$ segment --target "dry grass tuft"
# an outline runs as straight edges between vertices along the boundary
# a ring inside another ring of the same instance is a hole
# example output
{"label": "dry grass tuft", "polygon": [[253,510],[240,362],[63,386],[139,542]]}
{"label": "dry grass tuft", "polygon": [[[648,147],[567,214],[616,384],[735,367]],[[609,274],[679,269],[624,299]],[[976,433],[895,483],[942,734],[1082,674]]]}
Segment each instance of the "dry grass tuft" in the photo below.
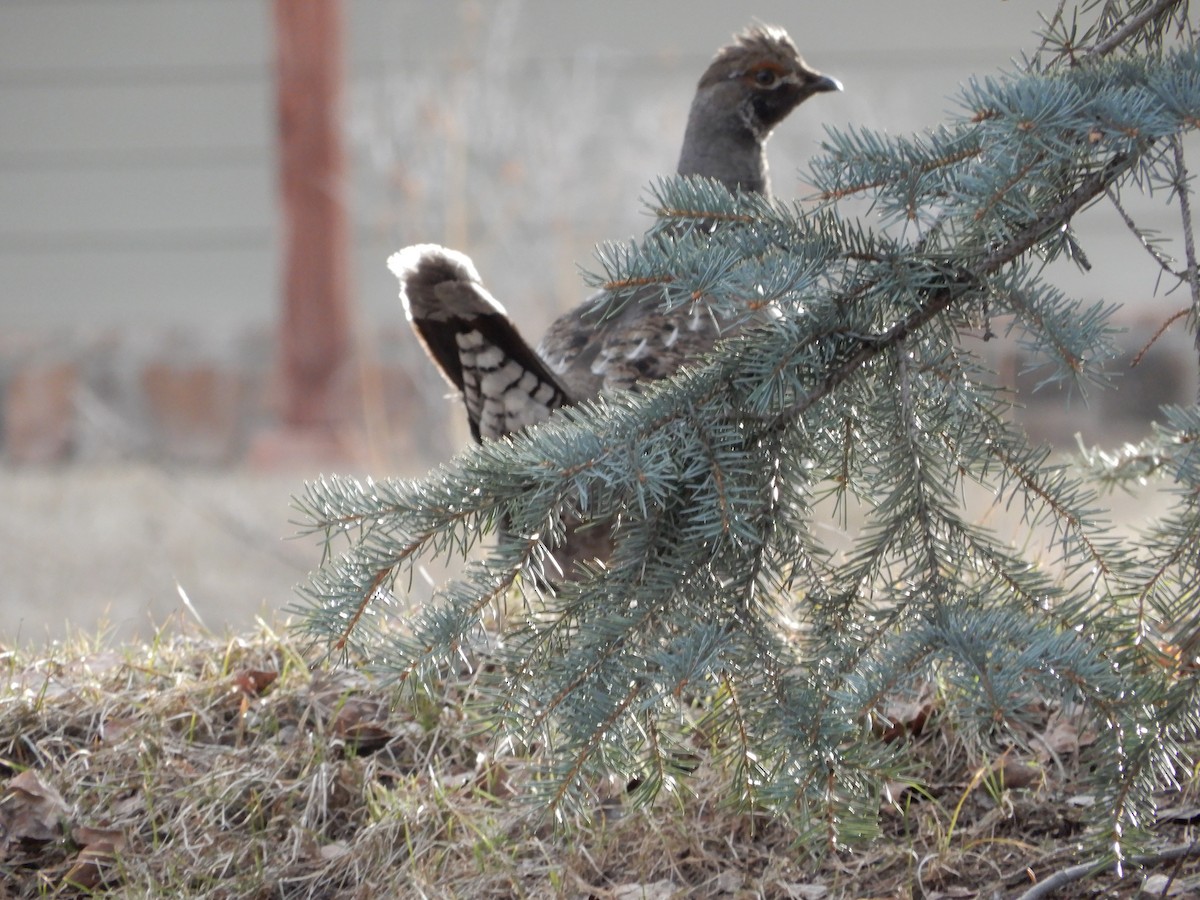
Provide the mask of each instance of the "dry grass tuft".
{"label": "dry grass tuft", "polygon": [[[519,798],[524,759],[493,759],[486,736],[455,699],[464,685],[448,685],[444,698],[398,698],[351,669],[310,669],[298,644],[264,626],[256,635],[229,638],[162,632],[151,644],[116,648],[82,638],[39,652],[11,650],[0,655],[0,777],[0,897],[100,895],[235,898],[513,897],[645,898],[712,897],[1016,896],[1036,879],[1076,863],[1083,810],[1072,767],[1087,740],[1060,711],[1045,710],[1040,740],[1053,750],[1044,757],[988,754],[959,740],[928,697],[906,702],[888,712],[917,747],[920,785],[891,785],[883,816],[885,839],[862,849],[814,858],[800,849],[789,823],[734,810],[723,802],[727,775],[709,763],[688,782],[689,792],[637,809],[618,790],[589,823],[567,833],[553,832]],[[1055,896],[1134,896],[1146,876],[1136,872],[1119,882],[1111,876],[1092,877]],[[1197,866],[1192,862],[1159,867],[1170,897],[1197,890]],[[1164,844],[1191,840],[1193,816],[1162,826]]]}

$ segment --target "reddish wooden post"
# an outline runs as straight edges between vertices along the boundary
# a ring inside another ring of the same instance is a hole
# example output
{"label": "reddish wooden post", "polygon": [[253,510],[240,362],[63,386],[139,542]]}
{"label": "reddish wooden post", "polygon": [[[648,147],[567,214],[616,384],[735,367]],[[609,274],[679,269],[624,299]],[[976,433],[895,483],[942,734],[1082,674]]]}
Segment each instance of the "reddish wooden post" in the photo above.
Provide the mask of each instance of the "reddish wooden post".
{"label": "reddish wooden post", "polygon": [[283,428],[326,431],[344,418],[345,402],[339,402],[338,389],[345,388],[349,347],[349,219],[346,204],[346,161],[342,143],[343,18],[341,0],[274,0],[280,180],[283,226],[284,299],[280,328]]}

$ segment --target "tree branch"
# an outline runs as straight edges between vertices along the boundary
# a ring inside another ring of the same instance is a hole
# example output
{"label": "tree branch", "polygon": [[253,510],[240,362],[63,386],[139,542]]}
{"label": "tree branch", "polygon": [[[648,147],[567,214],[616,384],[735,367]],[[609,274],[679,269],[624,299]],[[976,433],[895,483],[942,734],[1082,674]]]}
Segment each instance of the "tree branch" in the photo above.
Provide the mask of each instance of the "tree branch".
{"label": "tree branch", "polygon": [[858,348],[819,385],[788,406],[774,418],[775,424],[802,414],[831,393],[874,357],[899,343],[952,306],[954,302],[983,280],[1028,251],[1052,231],[1065,225],[1075,214],[1104,193],[1115,180],[1132,166],[1137,157],[1129,154],[1117,154],[1102,169],[1089,175],[1063,199],[1027,225],[1002,246],[995,249],[975,265],[963,267],[943,286],[928,291],[928,300],[880,335],[862,337]]}
{"label": "tree branch", "polygon": [[1095,56],[1104,57],[1126,41],[1135,33],[1140,30],[1150,21],[1165,13],[1171,8],[1179,5],[1180,0],[1160,0],[1154,5],[1131,19],[1125,26],[1094,46],[1085,56],[1090,57]]}

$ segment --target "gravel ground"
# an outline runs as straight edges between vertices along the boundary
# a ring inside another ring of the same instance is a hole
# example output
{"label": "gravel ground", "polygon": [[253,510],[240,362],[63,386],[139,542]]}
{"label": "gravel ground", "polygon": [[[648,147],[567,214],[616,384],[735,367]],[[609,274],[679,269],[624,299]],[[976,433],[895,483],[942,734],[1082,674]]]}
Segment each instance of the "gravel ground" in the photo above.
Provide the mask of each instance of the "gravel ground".
{"label": "gravel ground", "polygon": [[[291,499],[317,471],[263,472],[241,471],[168,471],[139,463],[107,467],[76,466],[57,469],[0,469],[0,646],[59,640],[78,630],[88,635],[107,631],[115,642],[148,637],[171,617],[200,618],[203,626],[217,633],[242,629],[261,616],[274,623],[296,599],[294,588],[321,559],[321,546],[317,537],[297,538]],[[1127,532],[1165,508],[1164,495],[1149,489],[1137,496],[1121,494],[1112,499],[1118,531]],[[1013,511],[995,506],[982,491],[970,503],[998,534],[1019,545],[1031,538]],[[837,535],[822,535],[837,545]]]}
{"label": "gravel ground", "polygon": [[[0,468],[0,644],[27,644],[65,637],[75,631],[111,631],[114,639],[145,638],[171,616],[199,617],[207,628],[217,632],[250,625],[258,615],[272,619],[294,600],[293,588],[321,558],[316,538],[287,539],[296,534],[290,500],[312,473],[279,473],[196,471],[170,473],[146,465],[123,465],[111,467],[72,467],[45,470]],[[186,609],[184,593],[196,612]]]}

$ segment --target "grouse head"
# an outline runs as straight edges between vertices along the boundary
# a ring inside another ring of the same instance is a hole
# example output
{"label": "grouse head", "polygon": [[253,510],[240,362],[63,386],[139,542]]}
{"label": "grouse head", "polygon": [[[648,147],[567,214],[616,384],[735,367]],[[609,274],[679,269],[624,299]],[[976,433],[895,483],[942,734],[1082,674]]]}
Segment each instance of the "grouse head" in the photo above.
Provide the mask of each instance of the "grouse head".
{"label": "grouse head", "polygon": [[765,143],[773,128],[803,101],[818,93],[842,90],[841,82],[810,67],[803,59],[788,34],[780,27],[756,24],[736,35],[732,43],[721,48],[701,77],[690,113],[678,170],[682,175],[702,175],[720,180],[731,190],[746,190],[769,194],[765,158]]}
{"label": "grouse head", "polygon": [[843,90],[838,80],[817,71],[806,64],[790,37],[783,29],[773,26],[757,24],[735,36],[733,43],[720,49],[698,83],[698,91],[723,97],[749,129],[761,140],[798,105],[816,93]]}

